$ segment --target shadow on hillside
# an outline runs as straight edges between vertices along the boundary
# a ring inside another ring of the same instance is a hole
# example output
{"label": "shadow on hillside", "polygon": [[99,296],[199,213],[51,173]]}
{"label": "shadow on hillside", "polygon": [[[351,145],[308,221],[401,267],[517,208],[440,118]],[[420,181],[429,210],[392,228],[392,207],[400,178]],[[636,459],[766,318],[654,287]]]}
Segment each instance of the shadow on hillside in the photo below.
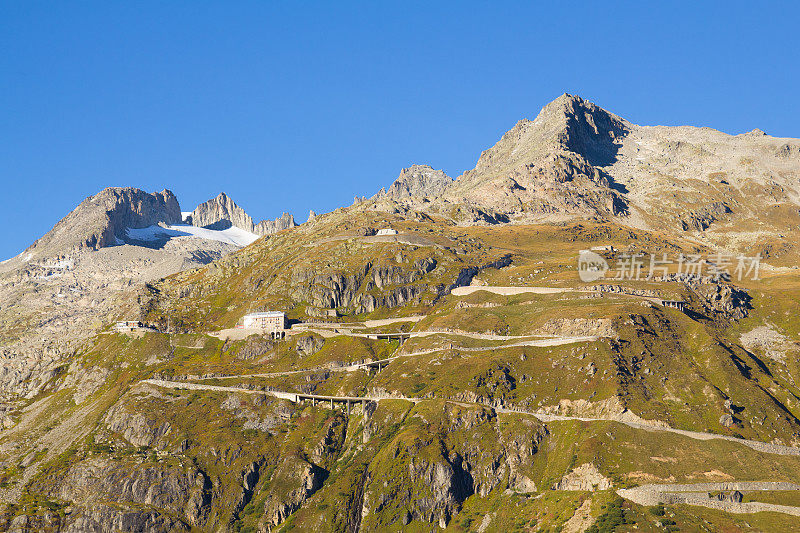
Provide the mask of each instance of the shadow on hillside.
{"label": "shadow on hillside", "polygon": [[226,219],[222,219],[212,224],[207,225],[202,227],[205,229],[220,231],[222,231],[230,228],[234,226],[231,221]]}

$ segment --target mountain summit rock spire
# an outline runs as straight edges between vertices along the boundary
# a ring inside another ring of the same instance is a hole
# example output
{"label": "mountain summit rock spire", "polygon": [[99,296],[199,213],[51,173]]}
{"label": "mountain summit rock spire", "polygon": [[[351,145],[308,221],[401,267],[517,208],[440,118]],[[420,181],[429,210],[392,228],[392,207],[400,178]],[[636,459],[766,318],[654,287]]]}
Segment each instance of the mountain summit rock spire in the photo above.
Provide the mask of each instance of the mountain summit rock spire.
{"label": "mountain summit rock spire", "polygon": [[265,220],[257,223],[225,193],[221,192],[218,196],[197,206],[187,219],[192,225],[200,227],[210,227],[216,229],[225,229],[225,227],[235,226],[239,228],[258,235],[266,235],[297,226],[292,215],[285,213],[274,221]]}

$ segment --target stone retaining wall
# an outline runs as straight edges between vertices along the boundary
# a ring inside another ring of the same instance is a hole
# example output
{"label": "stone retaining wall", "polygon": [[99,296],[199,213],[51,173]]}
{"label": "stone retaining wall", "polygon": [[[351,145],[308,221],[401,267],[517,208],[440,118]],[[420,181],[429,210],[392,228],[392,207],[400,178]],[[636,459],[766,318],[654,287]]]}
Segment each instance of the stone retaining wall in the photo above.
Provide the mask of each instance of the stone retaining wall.
{"label": "stone retaining wall", "polygon": [[788,482],[723,482],[721,483],[674,484],[659,484],[645,485],[629,489],[620,489],[616,491],[620,496],[640,505],[651,506],[661,503],[666,504],[683,504],[694,505],[717,509],[736,514],[763,512],[777,512],[800,517],[800,507],[796,507],[758,502],[747,502],[739,503],[708,498],[707,491],[779,491],[800,490],[800,485]]}

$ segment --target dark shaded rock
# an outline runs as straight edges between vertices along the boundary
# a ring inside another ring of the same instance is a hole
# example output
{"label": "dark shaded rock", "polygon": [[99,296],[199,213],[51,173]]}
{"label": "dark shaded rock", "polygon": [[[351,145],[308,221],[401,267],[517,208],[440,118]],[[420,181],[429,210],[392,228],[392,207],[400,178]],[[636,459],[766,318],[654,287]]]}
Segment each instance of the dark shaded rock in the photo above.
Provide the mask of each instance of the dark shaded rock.
{"label": "dark shaded rock", "polygon": [[716,201],[707,206],[695,211],[691,211],[683,215],[680,220],[681,229],[684,231],[694,230],[699,231],[703,231],[710,227],[713,222],[720,220],[721,217],[732,212],[728,205],[720,201]]}

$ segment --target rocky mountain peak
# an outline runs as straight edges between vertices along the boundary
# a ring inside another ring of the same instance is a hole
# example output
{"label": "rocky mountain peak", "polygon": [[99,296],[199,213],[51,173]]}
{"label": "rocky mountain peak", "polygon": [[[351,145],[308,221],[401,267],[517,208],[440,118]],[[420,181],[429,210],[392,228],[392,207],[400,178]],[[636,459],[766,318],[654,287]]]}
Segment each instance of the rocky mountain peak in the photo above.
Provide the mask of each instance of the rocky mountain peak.
{"label": "rocky mountain peak", "polygon": [[221,226],[221,222],[228,222],[228,227],[235,226],[252,232],[254,225],[253,219],[224,192],[222,192],[216,197],[198,205],[192,212],[187,220],[192,225],[200,227],[212,227]]}
{"label": "rocky mountain peak", "polygon": [[493,146],[482,153],[475,167],[460,176],[447,193],[452,202],[466,201],[472,205],[507,214],[510,219],[562,218],[578,215],[602,215],[622,213],[626,209],[618,196],[610,187],[607,178],[599,168],[612,163],[621,141],[630,129],[626,121],[577,96],[564,94],[545,106],[534,120],[521,120]]}
{"label": "rocky mountain peak", "polygon": [[225,193],[221,192],[218,196],[197,206],[187,219],[189,223],[195,226],[217,229],[224,229],[234,226],[258,235],[266,235],[296,226],[293,216],[287,213],[273,221],[267,220],[255,223],[253,219]]}
{"label": "rocky mountain peak", "polygon": [[[738,217],[737,213],[760,212],[766,204],[763,196],[747,194],[743,201],[733,190],[748,187],[769,190],[770,201],[797,204],[799,198],[796,161],[800,150],[795,139],[776,139],[757,129],[734,137],[710,128],[683,126],[638,126],[578,96],[563,94],[543,107],[534,120],[521,120],[493,146],[482,153],[474,169],[465,171],[446,192],[446,201],[469,205],[469,212],[499,213],[505,217],[462,217],[465,223],[501,220],[520,222],[561,220],[578,217],[601,217],[625,216],[627,223],[644,228],[661,227],[666,224],[684,231],[705,231],[711,224]],[[711,179],[726,187],[711,189],[702,184]]]}
{"label": "rocky mountain peak", "polygon": [[506,171],[509,167],[532,162],[547,154],[561,151],[576,153],[592,165],[603,165],[610,164],[616,146],[629,130],[629,123],[623,119],[582,98],[565,93],[543,107],[534,120],[522,119],[491,148],[482,153],[476,165],[475,171]]}
{"label": "rocky mountain peak", "polygon": [[431,166],[414,164],[411,167],[402,169],[398,178],[394,181],[385,194],[390,197],[395,199],[415,197],[437,197],[441,195],[448,186],[452,184],[453,179],[441,170],[435,170]]}
{"label": "rocky mountain peak", "polygon": [[168,190],[151,193],[132,187],[109,187],[81,202],[75,209],[55,225],[52,230],[36,241],[23,253],[30,257],[48,257],[66,254],[76,249],[90,249],[95,250],[115,244],[125,236],[126,228],[143,228],[161,223],[172,224],[181,222],[180,206],[174,194]]}

